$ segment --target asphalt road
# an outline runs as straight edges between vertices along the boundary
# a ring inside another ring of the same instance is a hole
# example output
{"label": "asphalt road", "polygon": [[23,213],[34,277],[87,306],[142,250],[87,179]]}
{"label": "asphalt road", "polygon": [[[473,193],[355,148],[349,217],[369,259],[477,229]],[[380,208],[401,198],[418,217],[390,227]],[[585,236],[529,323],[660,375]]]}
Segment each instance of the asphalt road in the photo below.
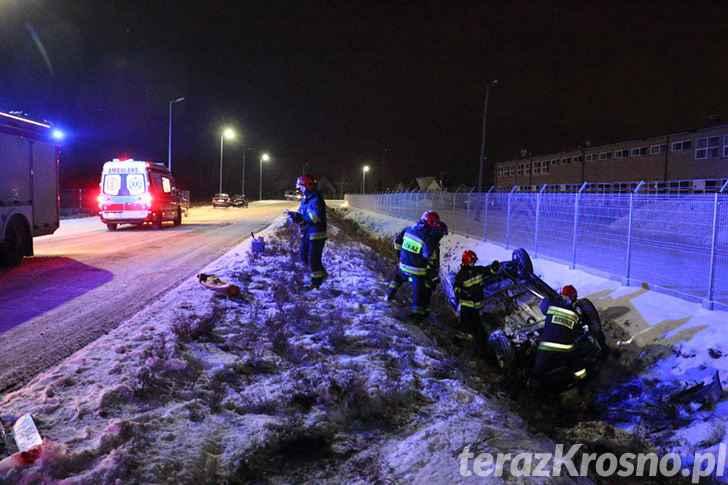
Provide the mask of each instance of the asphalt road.
{"label": "asphalt road", "polygon": [[213,209],[209,207],[192,208],[179,227],[167,222],[160,231],[148,226],[122,226],[112,233],[96,217],[61,221],[61,226],[55,234],[34,239],[35,257],[27,258],[16,268],[0,268],[0,393],[19,388],[38,373],[115,328],[152,302],[237,245],[245,238],[269,225],[285,208],[294,209],[299,205],[295,202],[254,202],[249,208]]}

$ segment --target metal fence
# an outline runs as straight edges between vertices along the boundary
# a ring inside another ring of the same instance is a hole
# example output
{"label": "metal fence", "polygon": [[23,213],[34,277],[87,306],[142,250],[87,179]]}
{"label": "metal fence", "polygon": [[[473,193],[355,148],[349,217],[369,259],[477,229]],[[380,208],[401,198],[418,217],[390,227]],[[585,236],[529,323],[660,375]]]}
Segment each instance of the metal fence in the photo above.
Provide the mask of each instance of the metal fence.
{"label": "metal fence", "polygon": [[488,193],[406,192],[360,195],[347,193],[346,199],[351,206],[416,221],[425,210],[436,210],[452,232],[502,245],[507,249],[523,247],[533,256],[564,262],[569,266],[613,277],[628,285],[645,283],[660,291],[693,301],[702,302],[704,307],[728,309],[728,182],[724,180],[686,184],[682,181],[623,184],[585,184],[578,186],[531,186],[492,190]]}

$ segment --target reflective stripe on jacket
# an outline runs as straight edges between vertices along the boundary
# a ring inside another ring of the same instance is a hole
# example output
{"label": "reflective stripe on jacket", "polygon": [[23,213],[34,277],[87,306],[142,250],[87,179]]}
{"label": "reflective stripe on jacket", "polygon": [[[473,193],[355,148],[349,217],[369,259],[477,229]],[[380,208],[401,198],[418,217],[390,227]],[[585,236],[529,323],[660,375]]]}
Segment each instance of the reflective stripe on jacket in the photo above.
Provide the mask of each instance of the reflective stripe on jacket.
{"label": "reflective stripe on jacket", "polygon": [[428,225],[422,222],[419,222],[404,229],[395,239],[395,249],[399,243],[401,247],[399,258],[399,267],[405,273],[417,276],[423,276],[427,274],[428,266],[436,260],[437,256],[436,246],[438,241],[433,237],[432,230]]}
{"label": "reflective stripe on jacket", "polygon": [[308,192],[303,200],[302,199],[298,212],[302,215],[305,230],[309,240],[314,240],[327,239],[326,205],[323,198],[317,189],[313,189]]}

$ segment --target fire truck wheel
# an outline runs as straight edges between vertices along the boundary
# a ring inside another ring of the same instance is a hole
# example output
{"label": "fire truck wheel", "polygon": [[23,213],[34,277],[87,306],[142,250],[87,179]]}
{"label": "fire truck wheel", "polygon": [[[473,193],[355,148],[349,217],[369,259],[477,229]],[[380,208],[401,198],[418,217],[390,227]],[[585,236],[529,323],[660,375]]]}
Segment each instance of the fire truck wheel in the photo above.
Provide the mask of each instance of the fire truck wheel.
{"label": "fire truck wheel", "polygon": [[30,244],[30,235],[27,229],[17,216],[10,219],[6,228],[5,237],[5,245],[0,246],[0,265],[5,266],[16,266],[21,262],[27,245]]}

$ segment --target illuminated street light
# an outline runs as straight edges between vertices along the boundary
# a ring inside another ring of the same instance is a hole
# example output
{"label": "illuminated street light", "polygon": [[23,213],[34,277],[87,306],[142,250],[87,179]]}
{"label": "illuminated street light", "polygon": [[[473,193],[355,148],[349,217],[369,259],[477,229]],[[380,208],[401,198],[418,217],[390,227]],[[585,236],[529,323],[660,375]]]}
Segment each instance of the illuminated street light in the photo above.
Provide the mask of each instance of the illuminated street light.
{"label": "illuminated street light", "polygon": [[366,172],[370,171],[369,170],[369,166],[367,165],[365,165],[362,169],[362,194],[366,193],[365,192],[365,182]]}
{"label": "illuminated street light", "polygon": [[220,139],[220,173],[219,192],[217,193],[222,193],[222,176],[223,154],[224,138],[230,139],[234,138],[235,134],[233,130],[228,128],[229,129],[225,129]]}
{"label": "illuminated street light", "polygon": [[264,153],[260,158],[260,171],[259,192],[259,200],[262,200],[262,167],[263,161],[268,161],[270,156],[266,153]]}
{"label": "illuminated street light", "polygon": [[168,151],[168,168],[171,173],[171,154],[172,132],[172,104],[178,102],[183,101],[185,97],[183,97],[170,101],[169,106],[169,128]]}

